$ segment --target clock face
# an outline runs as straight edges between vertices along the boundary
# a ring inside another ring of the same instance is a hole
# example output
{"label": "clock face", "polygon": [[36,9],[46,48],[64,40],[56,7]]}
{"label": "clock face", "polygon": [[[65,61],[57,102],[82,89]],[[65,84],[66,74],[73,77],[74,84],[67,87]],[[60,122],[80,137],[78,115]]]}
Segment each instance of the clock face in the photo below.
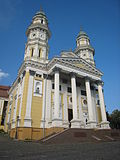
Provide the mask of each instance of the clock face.
{"label": "clock face", "polygon": [[36,37],[36,33],[31,33],[30,39],[31,38],[32,39]]}
{"label": "clock face", "polygon": [[40,35],[40,39],[45,40],[45,33],[41,32]]}

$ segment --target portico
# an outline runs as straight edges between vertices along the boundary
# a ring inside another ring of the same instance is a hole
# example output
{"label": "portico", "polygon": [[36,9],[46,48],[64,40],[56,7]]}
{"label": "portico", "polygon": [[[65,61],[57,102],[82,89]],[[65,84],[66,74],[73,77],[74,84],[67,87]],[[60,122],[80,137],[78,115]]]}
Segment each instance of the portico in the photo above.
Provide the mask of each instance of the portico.
{"label": "portico", "polygon": [[[103,92],[101,92],[103,86],[99,85],[103,82],[100,80],[98,80],[91,78],[91,74],[90,76],[84,76],[80,73],[68,72],[60,67],[55,67],[53,70],[53,72],[51,72],[54,78],[54,117],[52,120],[52,126],[57,127],[64,127],[64,118],[66,123],[65,127],[69,128],[69,124],[70,122],[71,124],[71,128],[97,128],[98,124],[95,115],[93,111],[94,109],[94,105],[92,101],[91,88],[91,84],[93,87],[95,83],[95,86],[97,86],[99,95],[100,103],[100,109],[102,117],[102,123],[98,125],[104,126],[103,125],[103,124],[107,126],[106,124],[109,124],[109,122],[107,122],[105,115],[106,115],[104,101],[103,96]],[[83,119],[83,109],[81,105],[81,93],[79,93],[79,92],[81,88],[81,81],[83,82],[84,88],[86,92],[87,105],[88,117],[87,126],[85,123]],[[69,122],[68,119],[68,104],[64,102],[67,102],[67,97],[68,93],[67,90],[68,86],[72,87],[71,88],[72,105],[73,119]],[[64,104],[64,108],[62,108],[64,113],[64,117],[60,117],[60,96],[61,92],[63,94]],[[64,74],[68,83],[66,85],[59,82],[62,82],[62,76],[60,76]],[[60,86],[61,84],[62,91],[60,91]],[[75,85],[77,84],[77,81],[79,81],[79,85]],[[66,89],[62,89],[64,88],[66,88]],[[80,100],[79,98],[80,95]]]}

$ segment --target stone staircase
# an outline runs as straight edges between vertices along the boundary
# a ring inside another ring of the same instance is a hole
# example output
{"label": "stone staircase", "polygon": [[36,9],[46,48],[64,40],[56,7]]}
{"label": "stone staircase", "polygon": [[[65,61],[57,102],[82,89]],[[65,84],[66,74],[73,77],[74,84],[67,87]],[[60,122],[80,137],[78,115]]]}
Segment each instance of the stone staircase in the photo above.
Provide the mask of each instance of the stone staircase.
{"label": "stone staircase", "polygon": [[89,129],[80,129],[68,128],[70,129],[66,129],[58,133],[52,134],[52,135],[45,138],[41,140],[42,143],[49,144],[59,144],[72,143],[89,142],[97,143],[98,142],[104,142],[120,140],[120,131],[118,130],[103,129],[99,130]]}

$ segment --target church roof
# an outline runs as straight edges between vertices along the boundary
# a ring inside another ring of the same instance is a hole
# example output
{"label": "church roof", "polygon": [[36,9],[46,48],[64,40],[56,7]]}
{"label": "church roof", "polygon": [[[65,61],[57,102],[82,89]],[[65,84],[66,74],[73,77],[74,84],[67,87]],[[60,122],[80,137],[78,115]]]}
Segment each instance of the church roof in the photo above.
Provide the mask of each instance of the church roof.
{"label": "church roof", "polygon": [[8,98],[8,92],[10,88],[10,86],[0,86],[0,97],[4,98]]}
{"label": "church roof", "polygon": [[85,37],[89,38],[87,34],[85,34],[87,33],[81,30],[80,31],[77,37],[77,38],[85,36],[83,37]]}

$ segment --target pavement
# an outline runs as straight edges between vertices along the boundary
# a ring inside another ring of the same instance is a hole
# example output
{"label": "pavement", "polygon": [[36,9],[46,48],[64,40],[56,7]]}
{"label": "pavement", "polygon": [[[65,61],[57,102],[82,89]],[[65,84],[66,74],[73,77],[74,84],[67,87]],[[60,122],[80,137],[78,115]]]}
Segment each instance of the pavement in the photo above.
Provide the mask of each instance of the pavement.
{"label": "pavement", "polygon": [[8,135],[1,133],[0,134],[0,160],[119,160],[120,158],[120,141],[109,142],[91,143],[83,142],[85,143],[69,144],[62,144],[58,145],[52,144],[47,145],[40,142],[21,141],[10,139]]}

